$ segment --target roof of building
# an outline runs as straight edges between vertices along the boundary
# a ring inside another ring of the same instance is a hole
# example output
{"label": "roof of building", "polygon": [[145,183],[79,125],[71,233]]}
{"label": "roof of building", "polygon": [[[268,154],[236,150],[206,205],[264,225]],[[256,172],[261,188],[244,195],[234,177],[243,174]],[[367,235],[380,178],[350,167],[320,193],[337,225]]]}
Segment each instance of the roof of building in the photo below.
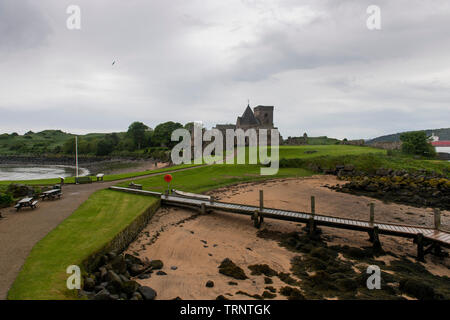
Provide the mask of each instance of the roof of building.
{"label": "roof of building", "polygon": [[450,141],[435,141],[431,142],[432,145],[436,147],[450,147]]}
{"label": "roof of building", "polygon": [[249,105],[248,105],[243,114],[240,118],[239,116],[238,119],[240,119],[240,124],[243,125],[258,125],[259,123],[254,114],[252,110]]}

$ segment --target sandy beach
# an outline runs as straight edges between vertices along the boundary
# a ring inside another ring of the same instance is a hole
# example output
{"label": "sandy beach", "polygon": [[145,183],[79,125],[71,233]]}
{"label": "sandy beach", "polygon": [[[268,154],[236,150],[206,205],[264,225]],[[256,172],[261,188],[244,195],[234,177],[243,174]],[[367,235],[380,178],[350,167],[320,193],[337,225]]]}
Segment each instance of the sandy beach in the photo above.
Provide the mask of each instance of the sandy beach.
{"label": "sandy beach", "polygon": [[[280,246],[276,241],[259,237],[249,217],[215,211],[205,215],[200,215],[194,211],[178,208],[161,208],[135,242],[130,245],[128,252],[138,254],[140,258],[157,259],[164,261],[163,275],[151,274],[150,278],[136,280],[142,284],[154,288],[158,293],[157,299],[214,299],[221,294],[228,299],[252,299],[247,296],[236,292],[241,291],[251,294],[261,294],[268,285],[264,281],[264,276],[251,275],[248,266],[256,264],[268,264],[274,271],[290,273],[291,259],[298,254]],[[316,213],[362,219],[368,219],[369,203],[374,201],[376,210],[376,221],[394,222],[432,226],[433,214],[431,209],[416,208],[397,204],[386,204],[374,199],[335,192],[324,186],[339,183],[334,176],[316,176],[308,178],[275,180],[263,182],[253,182],[225,188],[208,193],[224,201],[257,205],[259,190],[264,190],[265,206],[304,211],[309,211],[311,194],[316,197]],[[347,245],[353,247],[371,246],[366,233],[322,227],[323,235],[329,245]],[[381,235],[380,239],[384,250],[413,261],[416,253],[416,249],[411,240]],[[244,270],[249,279],[245,280],[236,280],[218,272],[218,267],[225,258],[229,258]],[[440,259],[429,254],[424,265],[429,272],[439,276],[450,275],[448,258]],[[303,226],[296,223],[267,219],[260,229],[285,232],[300,231]],[[286,284],[276,277],[272,277],[273,282],[271,286],[277,290]],[[445,210],[442,214],[442,222],[445,227],[449,227],[449,212]],[[392,256],[379,256],[378,260],[388,263]],[[206,281],[214,281],[214,287],[206,287]],[[282,295],[277,295],[274,299],[284,299]]]}

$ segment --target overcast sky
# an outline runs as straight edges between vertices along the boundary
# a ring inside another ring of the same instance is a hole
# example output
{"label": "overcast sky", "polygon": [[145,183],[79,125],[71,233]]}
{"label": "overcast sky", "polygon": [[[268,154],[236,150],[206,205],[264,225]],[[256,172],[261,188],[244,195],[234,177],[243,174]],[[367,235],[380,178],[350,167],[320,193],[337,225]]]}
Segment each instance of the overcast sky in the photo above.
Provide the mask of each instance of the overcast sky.
{"label": "overcast sky", "polygon": [[[397,0],[393,1],[302,0],[268,1],[246,0],[125,0],[70,0],[0,0],[0,132],[25,132],[29,130],[58,129],[75,133],[125,131],[132,121],[141,121],[152,127],[163,121],[204,121],[207,127],[220,123],[235,123],[236,117],[242,114],[249,98],[251,105],[275,105],[274,122],[284,137],[302,135],[305,131],[310,135],[326,135],[339,138],[367,138],[407,130],[450,127],[450,1]],[[366,8],[373,3],[381,8],[381,30],[368,30]],[[69,30],[66,26],[68,5],[78,5],[81,9],[81,30]]]}

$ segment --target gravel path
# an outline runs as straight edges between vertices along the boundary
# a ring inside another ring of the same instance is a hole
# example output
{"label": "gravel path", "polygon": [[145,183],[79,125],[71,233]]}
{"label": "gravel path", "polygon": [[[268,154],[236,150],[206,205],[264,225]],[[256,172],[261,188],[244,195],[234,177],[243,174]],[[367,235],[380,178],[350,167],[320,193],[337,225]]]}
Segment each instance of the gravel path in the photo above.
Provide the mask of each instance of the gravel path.
{"label": "gravel path", "polygon": [[[0,220],[0,299],[6,299],[8,290],[13,283],[26,259],[34,245],[76,210],[90,195],[96,191],[110,187],[118,183],[117,179],[116,181],[78,185],[65,185],[63,188],[63,196],[60,200],[48,201],[40,201],[37,209],[33,210],[27,208],[23,209],[18,212],[13,208],[2,209],[1,211],[4,218]],[[151,174],[139,177],[125,179],[121,181],[130,181],[147,177],[164,174],[176,171],[180,171],[189,170],[197,167],[187,168],[164,172]]]}

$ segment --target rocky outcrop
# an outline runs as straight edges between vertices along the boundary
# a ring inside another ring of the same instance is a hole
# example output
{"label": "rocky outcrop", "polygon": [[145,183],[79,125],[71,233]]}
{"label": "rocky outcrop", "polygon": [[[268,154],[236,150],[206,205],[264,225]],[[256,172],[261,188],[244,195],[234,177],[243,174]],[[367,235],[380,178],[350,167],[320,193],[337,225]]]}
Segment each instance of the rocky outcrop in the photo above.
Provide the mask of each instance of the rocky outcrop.
{"label": "rocky outcrop", "polygon": [[427,174],[423,172],[409,173],[403,170],[397,171],[390,169],[378,169],[375,175],[370,175],[358,173],[341,168],[338,172],[338,177],[344,180],[350,180],[350,182],[340,185],[329,187],[332,189],[342,192],[369,196],[383,200],[397,202],[419,207],[430,207],[439,208],[445,210],[450,210],[450,180],[443,176],[436,174]]}
{"label": "rocky outcrop", "polygon": [[[146,286],[142,286],[134,280],[136,276],[143,274],[150,276],[154,269],[152,265],[151,261],[143,261],[136,257],[128,254],[121,254],[117,255],[113,250],[102,256],[102,263],[95,271],[84,278],[83,286],[83,290],[80,290],[80,295],[89,299],[96,300],[153,300],[157,295],[155,290]],[[136,273],[136,266],[138,266],[139,273]]]}

